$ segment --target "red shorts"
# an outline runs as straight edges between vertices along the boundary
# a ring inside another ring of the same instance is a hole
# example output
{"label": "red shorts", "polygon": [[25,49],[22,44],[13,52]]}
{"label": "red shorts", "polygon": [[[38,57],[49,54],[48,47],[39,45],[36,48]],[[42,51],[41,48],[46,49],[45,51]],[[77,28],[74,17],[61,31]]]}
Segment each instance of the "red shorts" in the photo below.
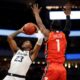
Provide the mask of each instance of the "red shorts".
{"label": "red shorts", "polygon": [[66,80],[66,71],[65,67],[61,64],[56,63],[52,63],[50,64],[45,68],[45,72],[42,78],[42,80]]}

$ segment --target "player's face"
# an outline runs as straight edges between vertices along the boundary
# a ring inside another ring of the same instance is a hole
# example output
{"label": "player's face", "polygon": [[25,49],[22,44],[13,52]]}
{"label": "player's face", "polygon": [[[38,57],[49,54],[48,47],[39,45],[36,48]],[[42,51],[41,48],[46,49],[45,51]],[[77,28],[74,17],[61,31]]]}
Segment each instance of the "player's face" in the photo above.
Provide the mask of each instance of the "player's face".
{"label": "player's face", "polygon": [[32,49],[32,45],[30,41],[25,41],[24,43],[23,41],[22,48],[26,50],[31,50]]}

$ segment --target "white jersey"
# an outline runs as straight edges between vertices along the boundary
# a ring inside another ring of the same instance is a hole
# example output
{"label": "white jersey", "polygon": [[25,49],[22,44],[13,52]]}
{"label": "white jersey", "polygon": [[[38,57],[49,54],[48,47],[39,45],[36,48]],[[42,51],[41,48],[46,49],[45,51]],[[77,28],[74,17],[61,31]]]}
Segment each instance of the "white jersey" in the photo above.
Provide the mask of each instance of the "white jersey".
{"label": "white jersey", "polygon": [[29,51],[26,51],[18,50],[14,56],[13,57],[11,61],[10,69],[8,71],[9,73],[21,75],[25,76],[28,71],[29,68],[32,63],[31,59],[29,55]]}

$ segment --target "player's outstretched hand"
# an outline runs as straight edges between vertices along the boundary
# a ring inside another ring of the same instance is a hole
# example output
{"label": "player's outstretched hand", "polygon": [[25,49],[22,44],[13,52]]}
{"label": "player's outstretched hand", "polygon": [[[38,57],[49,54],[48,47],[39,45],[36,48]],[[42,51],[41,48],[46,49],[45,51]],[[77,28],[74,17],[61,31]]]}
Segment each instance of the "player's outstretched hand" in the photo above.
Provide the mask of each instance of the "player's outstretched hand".
{"label": "player's outstretched hand", "polygon": [[68,3],[64,5],[64,12],[66,16],[70,15],[71,13],[72,4]]}
{"label": "player's outstretched hand", "polygon": [[38,4],[35,4],[31,7],[34,14],[38,13],[39,14],[42,8],[42,7],[39,8]]}

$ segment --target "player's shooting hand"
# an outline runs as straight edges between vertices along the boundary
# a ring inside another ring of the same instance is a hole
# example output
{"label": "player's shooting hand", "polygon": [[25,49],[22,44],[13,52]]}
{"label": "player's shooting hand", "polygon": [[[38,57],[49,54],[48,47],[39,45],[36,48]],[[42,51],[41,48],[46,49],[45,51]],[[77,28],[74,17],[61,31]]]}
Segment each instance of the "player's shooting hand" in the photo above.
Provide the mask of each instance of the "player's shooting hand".
{"label": "player's shooting hand", "polygon": [[37,13],[39,14],[42,8],[42,7],[39,8],[38,4],[35,4],[31,7],[34,14]]}
{"label": "player's shooting hand", "polygon": [[66,17],[67,16],[71,14],[71,9],[72,5],[69,3],[68,3],[64,5],[64,10],[63,8],[65,15],[66,13]]}
{"label": "player's shooting hand", "polygon": [[24,33],[23,27],[20,29],[18,30],[22,33]]}

